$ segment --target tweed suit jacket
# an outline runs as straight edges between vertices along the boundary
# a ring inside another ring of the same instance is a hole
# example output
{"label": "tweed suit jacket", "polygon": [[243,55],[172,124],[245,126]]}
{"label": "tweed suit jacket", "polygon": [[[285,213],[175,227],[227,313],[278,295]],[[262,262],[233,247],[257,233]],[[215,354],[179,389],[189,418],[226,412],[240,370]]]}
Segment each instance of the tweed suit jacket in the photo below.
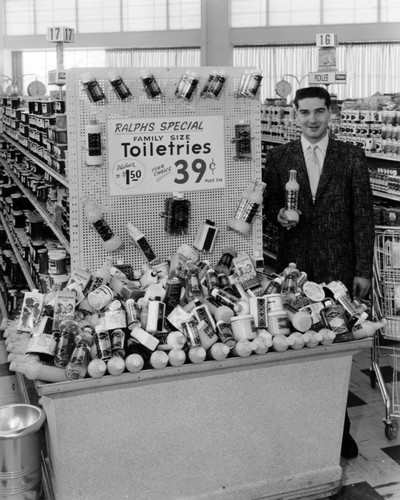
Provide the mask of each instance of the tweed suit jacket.
{"label": "tweed suit jacket", "polygon": [[[354,276],[372,278],[374,227],[373,206],[369,175],[364,152],[361,148],[339,141],[329,139],[327,150],[316,195],[315,203],[313,203],[307,170],[300,140],[272,148],[267,154],[263,180],[267,184],[264,197],[264,214],[271,223],[279,227],[278,255],[276,264],[278,273],[291,262],[296,262],[299,270],[306,272],[309,280],[328,283],[332,280],[341,280],[351,293]],[[285,185],[289,178],[289,169],[297,170],[297,179],[300,186],[298,207],[301,212],[299,224],[290,230],[284,229],[277,221],[278,212],[285,205]]]}

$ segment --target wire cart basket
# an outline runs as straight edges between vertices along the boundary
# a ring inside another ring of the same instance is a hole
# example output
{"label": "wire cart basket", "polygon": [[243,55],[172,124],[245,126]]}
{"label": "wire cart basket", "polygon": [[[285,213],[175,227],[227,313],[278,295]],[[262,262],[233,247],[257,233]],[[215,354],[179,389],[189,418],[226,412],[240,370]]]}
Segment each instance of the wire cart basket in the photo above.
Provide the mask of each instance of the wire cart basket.
{"label": "wire cart basket", "polygon": [[[372,351],[371,387],[375,387],[377,381],[385,404],[386,412],[384,420],[386,437],[391,440],[396,438],[398,431],[398,423],[396,419],[400,417],[400,363],[399,359],[400,355],[400,230],[382,228],[378,228],[375,237],[373,290],[372,304],[374,316],[378,318],[386,317],[387,325],[375,333]],[[380,355],[386,350],[392,361],[393,374],[391,381],[386,384],[383,377],[379,362]]]}

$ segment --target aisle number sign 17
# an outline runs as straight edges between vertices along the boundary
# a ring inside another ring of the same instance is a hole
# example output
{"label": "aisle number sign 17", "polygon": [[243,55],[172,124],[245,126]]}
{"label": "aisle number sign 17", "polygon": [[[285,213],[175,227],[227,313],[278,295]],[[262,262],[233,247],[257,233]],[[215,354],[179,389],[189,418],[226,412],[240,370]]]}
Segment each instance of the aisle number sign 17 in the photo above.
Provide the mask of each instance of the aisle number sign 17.
{"label": "aisle number sign 17", "polygon": [[47,28],[47,32],[46,39],[47,42],[55,42],[74,43],[74,29],[66,27],[58,26],[54,26],[56,27],[51,27]]}

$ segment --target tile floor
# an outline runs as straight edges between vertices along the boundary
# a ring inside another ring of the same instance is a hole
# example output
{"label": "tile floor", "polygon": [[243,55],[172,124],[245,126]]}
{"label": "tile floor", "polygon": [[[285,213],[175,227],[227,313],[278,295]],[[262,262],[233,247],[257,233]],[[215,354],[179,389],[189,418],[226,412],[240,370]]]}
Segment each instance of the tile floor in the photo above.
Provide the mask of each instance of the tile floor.
{"label": "tile floor", "polygon": [[[351,424],[351,433],[359,445],[359,456],[351,460],[342,459],[341,463],[343,470],[343,487],[339,493],[331,497],[332,500],[373,500],[377,499],[400,500],[400,433],[391,441],[385,435],[385,426],[383,420],[386,415],[385,407],[379,385],[372,389],[370,376],[371,352],[368,348],[354,356],[349,391],[348,408]],[[19,401],[18,388],[13,374],[8,371],[4,342],[0,342],[0,406]],[[385,379],[385,385],[390,393],[390,400],[394,401],[394,397],[391,392],[392,387],[393,373],[398,374],[399,381],[394,384],[395,394],[400,392],[400,373],[393,369],[394,356],[400,356],[400,342],[394,347],[389,348],[383,347],[379,350],[379,366]]]}
{"label": "tile floor", "polygon": [[[341,463],[343,470],[343,489],[337,494],[331,498],[335,500],[366,500],[381,499],[400,500],[400,433],[391,441],[385,435],[385,425],[383,420],[386,416],[385,406],[380,388],[377,382],[375,388],[371,387],[370,369],[371,365],[371,351],[367,349],[354,356],[349,391],[348,410],[351,422],[351,433],[359,447],[359,456],[351,460],[342,459]],[[400,388],[400,375],[397,371],[393,371],[394,357],[400,357],[400,342],[390,347],[382,346],[379,350],[379,367],[385,382],[392,408],[390,413],[395,423],[400,423],[393,415],[398,415],[398,407],[393,411],[393,404],[399,396]],[[393,385],[393,372],[396,377],[396,381]]]}

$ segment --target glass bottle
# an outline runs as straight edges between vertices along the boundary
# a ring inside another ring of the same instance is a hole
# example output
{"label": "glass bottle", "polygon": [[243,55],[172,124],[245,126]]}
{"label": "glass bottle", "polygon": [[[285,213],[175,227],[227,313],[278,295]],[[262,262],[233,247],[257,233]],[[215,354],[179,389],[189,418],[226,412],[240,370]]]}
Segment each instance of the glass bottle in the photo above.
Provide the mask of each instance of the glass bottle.
{"label": "glass bottle", "polygon": [[298,222],[299,220],[298,205],[299,185],[297,181],[297,170],[290,170],[289,179],[285,186],[285,215],[289,221],[294,221]]}
{"label": "glass bottle", "polygon": [[185,288],[186,300],[189,302],[194,299],[198,299],[202,302],[204,299],[204,294],[202,286],[199,278],[199,274],[198,270],[196,266],[190,266],[186,268],[185,279]]}

